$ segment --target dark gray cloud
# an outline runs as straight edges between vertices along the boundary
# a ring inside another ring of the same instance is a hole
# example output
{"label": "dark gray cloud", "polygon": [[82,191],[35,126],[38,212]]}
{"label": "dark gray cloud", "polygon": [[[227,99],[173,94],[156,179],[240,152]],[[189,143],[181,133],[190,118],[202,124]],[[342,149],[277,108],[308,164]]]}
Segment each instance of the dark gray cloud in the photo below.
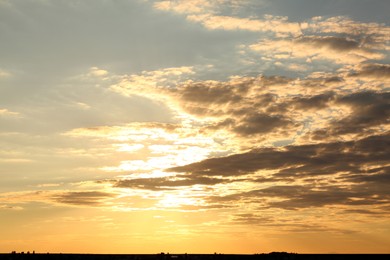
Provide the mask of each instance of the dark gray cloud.
{"label": "dark gray cloud", "polygon": [[114,187],[121,188],[132,188],[152,190],[161,190],[172,189],[180,187],[195,185],[213,185],[221,183],[225,183],[228,181],[223,179],[206,177],[198,176],[190,176],[188,177],[182,176],[179,180],[176,176],[174,179],[166,177],[162,178],[148,178],[130,179],[114,180],[110,181]]}
{"label": "dark gray cloud", "polygon": [[275,225],[276,227],[275,219],[271,217],[259,215],[251,213],[244,213],[240,214],[237,214],[233,216],[233,222],[240,224],[258,225],[265,226],[271,226]]}
{"label": "dark gray cloud", "polygon": [[264,216],[264,213],[245,213],[243,214],[235,214],[233,217],[233,222],[236,224],[253,225],[266,227],[281,228],[284,230],[287,230],[291,232],[325,232],[348,233],[355,233],[355,231],[346,229],[329,228],[325,226],[320,223],[310,223],[302,218],[302,221],[297,220],[293,222],[288,221],[290,220],[284,219],[280,220],[272,216]]}
{"label": "dark gray cloud", "polygon": [[[243,181],[255,183],[267,183],[270,187],[244,192],[239,192],[226,196],[212,196],[207,199],[211,204],[248,203],[258,203],[262,208],[275,207],[287,209],[292,209],[310,207],[322,207],[328,205],[343,205],[353,207],[365,205],[386,205],[390,203],[390,192],[388,188],[390,181],[389,167],[369,167],[375,165],[385,165],[390,157],[390,134],[367,137],[358,141],[338,142],[284,147],[283,149],[269,148],[264,148],[225,157],[208,159],[200,162],[169,169],[167,171],[182,172],[196,176],[214,176],[235,177],[250,174],[260,170],[275,170],[274,174],[267,177],[244,178],[236,181]],[[267,198],[277,198],[277,201],[266,201]],[[327,181],[321,180],[322,176],[327,176]],[[299,185],[295,183],[298,179],[302,181]]]}
{"label": "dark gray cloud", "polygon": [[261,113],[253,113],[247,112],[245,115],[245,109],[241,109],[241,111],[235,111],[234,114],[244,114],[235,118],[236,119],[230,118],[226,119],[214,124],[214,125],[208,127],[208,129],[218,129],[222,128],[227,129],[241,136],[248,137],[253,135],[269,133],[273,131],[283,131],[283,129],[288,129],[295,124],[287,117],[278,114],[274,115],[260,112]]}
{"label": "dark gray cloud", "polygon": [[376,167],[366,171],[367,175],[356,175],[348,176],[347,180],[349,181],[356,182],[361,183],[359,182],[378,183],[383,183],[390,184],[390,166],[385,166],[383,167]]}
{"label": "dark gray cloud", "polygon": [[372,190],[361,190],[359,186],[344,187],[342,186],[329,186],[313,187],[300,185],[302,186],[274,186],[270,188],[255,191],[250,194],[259,197],[276,197],[284,199],[283,201],[270,202],[268,206],[288,209],[292,209],[310,207],[321,207],[327,205],[349,205],[356,206],[380,204],[388,204],[390,201],[389,192],[377,194],[377,197],[371,197],[376,193]]}
{"label": "dark gray cloud", "polygon": [[[210,159],[184,166],[168,169],[168,171],[184,172],[197,176],[209,176],[220,175],[231,178],[248,174],[261,170],[274,170],[275,174],[265,177],[239,177],[235,181],[267,184],[268,188],[256,189],[246,191],[234,190],[232,194],[223,196],[214,195],[206,198],[210,206],[215,205],[219,206],[224,205],[255,203],[259,209],[280,208],[289,210],[312,207],[322,207],[330,205],[342,205],[348,208],[352,213],[360,207],[378,205],[377,211],[360,211],[354,213],[365,214],[385,214],[390,203],[390,192],[388,188],[390,183],[390,171],[388,166],[377,166],[387,164],[390,157],[390,134],[367,137],[358,141],[339,142],[294,146],[288,146],[283,149],[267,148],[254,150],[246,153]],[[268,220],[252,216],[235,219],[239,223],[261,223]],[[296,180],[301,180],[298,185]],[[320,179],[324,176],[328,176],[324,179]]]}
{"label": "dark gray cloud", "polygon": [[199,82],[182,86],[180,93],[182,100],[186,102],[206,103],[208,104],[212,103],[216,104],[231,103],[239,102],[242,98],[241,94],[246,92],[250,86],[247,84],[243,84],[239,87],[230,85],[223,84],[219,84],[215,85],[211,83],[203,82]]}
{"label": "dark gray cloud", "polygon": [[348,210],[344,210],[343,212],[349,214],[357,214],[374,215],[383,215],[387,214],[387,213],[379,211],[370,210],[362,209],[346,209]]}
{"label": "dark gray cloud", "polygon": [[358,70],[349,74],[350,77],[366,77],[380,79],[390,79],[390,65],[388,64],[364,64],[360,66]]}
{"label": "dark gray cloud", "polygon": [[185,111],[200,116],[216,118],[216,122],[206,128],[214,130],[223,128],[231,131],[241,136],[248,136],[269,133],[272,131],[281,131],[281,129],[288,129],[295,126],[289,118],[282,114],[283,110],[281,105],[272,111],[264,111],[268,107],[274,107],[274,102],[277,101],[277,95],[261,91],[258,89],[266,89],[271,86],[283,85],[292,80],[284,77],[273,76],[269,77],[261,76],[256,78],[246,77],[237,78],[233,80],[225,82],[206,81],[198,82],[190,82],[175,89],[168,90],[170,94],[175,96],[179,100],[180,104]]}
{"label": "dark gray cloud", "polygon": [[256,134],[268,133],[274,130],[274,129],[287,128],[292,124],[291,120],[284,116],[280,115],[272,115],[264,113],[251,113],[253,114],[248,114],[241,119],[241,121],[231,128],[232,130],[240,135],[248,136]]}
{"label": "dark gray cloud", "polygon": [[57,194],[52,196],[51,199],[59,203],[75,205],[84,206],[98,206],[102,204],[105,199],[107,199],[111,198],[115,196],[115,194],[105,192],[95,191],[81,191],[79,192],[66,192]]}
{"label": "dark gray cloud", "polygon": [[[361,91],[348,94],[343,94],[328,90],[330,86],[343,83],[343,78],[328,75],[314,79],[308,78],[299,83],[303,87],[313,88],[315,94],[297,95],[286,95],[283,87],[294,79],[289,78],[272,76],[268,77],[262,76],[255,78],[248,78],[244,77],[226,82],[191,82],[176,89],[171,92],[179,101],[181,105],[187,112],[200,116],[215,118],[215,122],[207,126],[209,130],[225,129],[235,133],[242,137],[259,136],[269,134],[283,135],[287,136],[296,130],[300,126],[304,125],[303,118],[296,117],[296,113],[302,113],[299,111],[314,111],[330,108],[334,106],[348,106],[352,111],[343,118],[332,121],[329,117],[327,127],[310,133],[312,139],[317,140],[352,133],[364,133],[374,127],[389,123],[390,103],[389,92]],[[386,75],[387,66],[371,64],[362,66],[373,75],[382,76]],[[339,39],[326,39],[327,44],[335,44]],[[342,48],[347,48],[348,44],[341,44]],[[323,94],[317,88],[324,88]]]}
{"label": "dark gray cloud", "polygon": [[253,86],[255,79],[253,78],[248,78],[242,77],[240,83],[230,82],[232,81],[224,82],[208,81],[192,82],[182,85],[178,88],[169,90],[170,94],[176,96],[184,110],[192,114],[200,116],[223,116],[227,114],[231,107],[241,107],[242,103],[247,101],[246,95],[248,90]]}
{"label": "dark gray cloud", "polygon": [[167,171],[192,173],[190,174],[201,176],[235,176],[244,175],[255,172],[259,170],[278,170],[277,176],[285,176],[283,177],[306,175],[304,176],[316,175],[333,174],[346,171],[351,173],[362,172],[364,164],[372,164],[381,165],[387,161],[390,156],[390,142],[389,135],[373,136],[356,141],[313,144],[312,145],[288,146],[283,149],[267,148],[256,149],[246,153],[232,155],[225,157],[208,159],[200,162],[168,169]]}
{"label": "dark gray cloud", "polygon": [[359,42],[355,41],[356,40],[341,37],[327,36],[307,36],[297,39],[297,43],[307,44],[312,45],[319,48],[325,47],[341,52],[349,51],[351,50],[360,48],[360,46]]}
{"label": "dark gray cloud", "polygon": [[332,137],[344,134],[356,133],[360,134],[364,133],[372,127],[389,124],[390,122],[390,93],[388,92],[381,93],[369,91],[364,92],[359,92],[339,97],[335,100],[336,104],[346,105],[351,108],[351,113],[340,120],[331,122],[327,128],[313,132],[313,138],[317,140],[321,140],[328,137]]}
{"label": "dark gray cloud", "polygon": [[[175,89],[168,89],[169,93],[176,96],[179,100],[183,102],[182,105],[185,107],[190,104],[199,106],[204,105],[210,106],[214,105],[217,106],[228,105],[241,107],[244,104],[251,105],[247,102],[268,102],[268,103],[272,101],[272,93],[263,93],[269,87],[278,86],[282,86],[292,81],[294,79],[278,76],[259,76],[257,77],[237,77],[229,81],[207,81],[191,82],[181,85]],[[228,107],[227,112],[232,108],[232,112],[237,110],[230,107]]]}
{"label": "dark gray cloud", "polygon": [[301,109],[303,110],[312,109],[316,110],[321,109],[328,107],[330,101],[332,101],[335,97],[335,93],[331,92],[321,94],[317,95],[308,97],[297,97],[293,98],[292,103],[296,109]]}
{"label": "dark gray cloud", "polygon": [[[313,182],[312,183],[299,185],[295,184],[289,185],[274,185],[267,188],[259,189],[246,192],[240,192],[226,196],[212,196],[207,198],[210,204],[218,204],[216,205],[238,203],[254,203],[258,205],[258,209],[278,208],[292,210],[300,208],[317,207],[322,207],[330,205],[342,205],[347,207],[351,210],[364,206],[378,206],[378,210],[374,212],[367,212],[361,211],[360,214],[383,214],[389,210],[383,209],[379,209],[380,206],[388,206],[390,203],[390,192],[386,189],[379,189],[373,185],[362,183],[355,185],[348,185],[340,182],[336,185],[323,185]],[[385,183],[387,188],[390,183]]]}

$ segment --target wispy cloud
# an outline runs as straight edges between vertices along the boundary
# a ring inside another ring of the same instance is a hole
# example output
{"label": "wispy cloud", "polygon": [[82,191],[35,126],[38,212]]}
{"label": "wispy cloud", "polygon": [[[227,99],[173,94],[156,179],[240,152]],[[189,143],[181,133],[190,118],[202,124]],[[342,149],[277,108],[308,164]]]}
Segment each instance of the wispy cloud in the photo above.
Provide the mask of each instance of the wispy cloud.
{"label": "wispy cloud", "polygon": [[3,78],[8,78],[12,76],[12,73],[8,71],[1,69],[0,70],[0,79]]}
{"label": "wispy cloud", "polygon": [[9,117],[19,117],[20,115],[20,113],[8,110],[9,109],[3,109],[5,108],[1,109],[0,110],[0,116]]}
{"label": "wispy cloud", "polygon": [[59,193],[51,195],[51,199],[56,202],[66,204],[82,206],[95,206],[104,205],[104,201],[111,198],[115,196],[114,194],[105,192],[97,191],[82,191],[78,192],[76,191],[73,191],[69,192]]}
{"label": "wispy cloud", "polygon": [[189,15],[187,18],[189,21],[196,22],[203,24],[207,28],[213,30],[219,29],[226,30],[244,30],[256,32],[273,32],[280,36],[285,36],[289,35],[298,36],[302,34],[300,24],[298,23],[292,23],[287,21],[287,17],[275,17],[271,15],[266,16],[264,20],[243,18],[227,16],[221,16],[209,15],[205,14],[203,15]]}
{"label": "wispy cloud", "polygon": [[333,61],[337,63],[346,64],[353,64],[369,60],[379,60],[385,57],[382,53],[372,51],[364,47],[361,47],[359,43],[351,39],[329,36],[306,36],[291,40],[265,40],[259,43],[250,45],[251,50],[262,53],[270,58],[291,59],[297,58],[311,61],[320,59]]}

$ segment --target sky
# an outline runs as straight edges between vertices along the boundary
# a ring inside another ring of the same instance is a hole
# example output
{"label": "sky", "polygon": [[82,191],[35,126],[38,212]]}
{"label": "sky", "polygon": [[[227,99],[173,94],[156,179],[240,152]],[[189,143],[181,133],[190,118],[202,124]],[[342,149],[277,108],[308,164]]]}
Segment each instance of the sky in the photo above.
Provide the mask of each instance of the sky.
{"label": "sky", "polygon": [[63,0],[0,0],[0,252],[23,251],[75,253],[226,253],[249,254],[279,251],[302,253],[390,253],[390,64],[390,0],[380,0]]}

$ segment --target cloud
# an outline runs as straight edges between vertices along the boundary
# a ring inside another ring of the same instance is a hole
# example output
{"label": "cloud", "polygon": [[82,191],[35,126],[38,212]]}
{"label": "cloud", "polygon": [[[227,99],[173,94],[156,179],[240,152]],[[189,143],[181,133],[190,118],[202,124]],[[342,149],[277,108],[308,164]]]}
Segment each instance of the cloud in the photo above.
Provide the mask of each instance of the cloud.
{"label": "cloud", "polygon": [[160,123],[133,123],[120,126],[105,126],[89,128],[82,128],[74,129],[63,135],[78,138],[74,140],[83,140],[84,138],[93,142],[102,144],[104,148],[98,148],[103,150],[102,154],[110,154],[111,162],[103,166],[99,169],[112,174],[120,172],[128,174],[139,175],[143,174],[149,177],[161,177],[158,173],[164,168],[179,165],[187,164],[191,162],[202,160],[213,154],[215,155],[224,154],[231,150],[233,146],[225,141],[224,135],[201,133],[198,129],[195,123],[185,121],[174,124]]}
{"label": "cloud", "polygon": [[96,191],[72,191],[68,192],[65,192],[52,195],[51,198],[54,201],[58,203],[74,205],[79,206],[99,206],[104,205],[105,201],[114,197],[115,197],[115,194],[106,192]]}
{"label": "cloud", "polygon": [[153,4],[153,7],[159,10],[167,11],[171,11],[182,14],[191,13],[201,13],[205,12],[214,6],[211,1],[205,0],[189,0],[181,1],[175,0],[177,1],[158,1]]}
{"label": "cloud", "polygon": [[313,187],[303,186],[274,186],[272,187],[253,192],[252,196],[275,197],[282,198],[283,200],[270,203],[270,207],[275,207],[289,209],[312,207],[321,207],[327,205],[372,205],[377,204],[377,205],[390,203],[388,200],[382,201],[390,194],[381,194],[379,198],[370,198],[375,192],[361,192],[357,189],[349,189],[344,187],[330,186],[322,186],[321,190],[317,190]]}
{"label": "cloud", "polygon": [[351,72],[348,76],[351,77],[361,79],[372,79],[379,80],[387,82],[390,81],[390,65],[388,64],[374,64],[371,63],[367,64],[359,64],[355,70]]}
{"label": "cloud", "polygon": [[[255,16],[247,17],[242,17],[230,15],[223,15],[227,12],[237,15],[238,11],[250,6],[247,1],[239,1],[219,0],[215,1],[197,0],[178,0],[174,1],[156,1],[153,5],[155,9],[186,15],[187,20],[201,24],[209,30],[243,30],[255,32],[274,32],[276,37],[300,36],[310,34],[328,34],[349,35],[363,40],[359,44],[366,46],[363,48],[380,50],[387,49],[386,42],[390,34],[390,28],[383,24],[373,23],[365,23],[354,21],[347,17],[343,16],[338,16],[326,18],[319,16],[298,22],[290,22],[287,16],[275,16],[267,14],[260,18]],[[342,40],[335,45],[331,46],[333,42],[311,42],[312,45],[321,45],[321,48],[328,44],[329,49],[347,47],[355,44],[347,40]],[[378,57],[381,55],[367,52],[362,49],[356,55],[363,54]],[[265,3],[255,3],[260,6]],[[355,56],[355,61],[359,58]]]}
{"label": "cloud", "polygon": [[[78,190],[68,191],[59,189],[57,186],[36,186],[39,188],[47,188],[47,190],[23,191],[16,191],[5,193],[0,194],[0,204],[7,205],[12,205],[12,207],[19,208],[19,206],[33,202],[44,203],[54,205],[60,204],[64,204],[76,206],[103,206],[108,205],[109,201],[115,199],[117,195],[117,193],[108,192],[99,190]],[[87,187],[87,183],[78,183],[79,187]],[[91,185],[96,187],[96,182]],[[98,188],[103,188],[100,184]],[[76,186],[75,182],[73,186]]]}
{"label": "cloud", "polygon": [[351,112],[343,118],[338,120],[330,121],[328,126],[323,129],[314,131],[312,137],[317,140],[320,140],[326,138],[349,134],[361,134],[359,135],[367,134],[367,132],[371,133],[374,127],[383,127],[383,131],[389,130],[390,106],[390,93],[388,92],[381,93],[369,91],[364,92],[359,92],[339,97],[336,99],[335,103],[341,105],[345,105],[350,108]]}
{"label": "cloud", "polygon": [[[226,81],[207,80],[203,81],[180,80],[172,85],[165,83],[170,82],[169,77],[179,75],[183,73],[192,73],[192,69],[186,67],[169,69],[160,71],[144,72],[140,75],[133,75],[128,79],[112,86],[114,91],[118,91],[125,95],[146,95],[157,98],[169,104],[172,110],[185,117],[192,116],[201,123],[197,126],[204,132],[210,134],[216,131],[227,131],[241,137],[256,136],[258,141],[292,138],[309,122],[312,129],[307,131],[313,141],[353,133],[363,132],[385,124],[387,98],[385,94],[371,94],[377,96],[375,104],[360,106],[347,101],[349,96],[365,95],[370,91],[364,90],[366,86],[358,82],[349,80],[362,79],[368,75],[383,77],[386,73],[386,65],[366,64],[352,67],[338,74],[314,75],[301,79],[273,76],[243,77],[235,76]],[[320,42],[324,41],[328,45],[341,51],[357,47],[354,43],[348,41],[338,46],[339,38],[320,38]],[[348,94],[354,85],[361,88],[353,94]],[[342,126],[349,122],[349,130]],[[148,82],[149,86],[142,85],[144,81]],[[344,90],[346,82],[351,83]],[[139,84],[139,78],[143,78]]]}
{"label": "cloud", "polygon": [[240,93],[245,92],[248,88],[245,84],[239,85],[241,86],[227,85],[219,82],[211,81],[206,81],[204,82],[191,82],[185,85],[181,85],[178,91],[180,91],[180,98],[185,102],[193,102],[200,103],[213,104],[234,103],[240,101],[241,97]]}
{"label": "cloud", "polygon": [[325,93],[311,96],[307,97],[297,97],[293,98],[291,102],[294,106],[295,108],[305,110],[313,110],[311,109],[317,110],[322,109],[328,107],[328,105],[335,97],[335,93],[331,92],[327,92]]}
{"label": "cloud", "polygon": [[241,135],[248,136],[258,134],[268,133],[277,130],[275,129],[288,128],[292,125],[292,122],[287,118],[283,116],[279,115],[271,115],[263,113],[254,113],[252,114],[248,114],[244,116],[238,124],[234,122],[232,127],[233,131]]}
{"label": "cloud", "polygon": [[221,9],[227,9],[237,10],[241,7],[247,5],[249,0],[212,0],[214,1],[206,0],[158,0],[153,2],[153,7],[156,9],[165,11],[169,11],[180,14],[198,14],[202,13],[204,14],[217,13],[221,12]]}
{"label": "cloud", "polygon": [[369,45],[374,48],[383,48],[383,45],[386,41],[390,35],[390,27],[383,24],[374,23],[374,22],[369,23],[365,23],[351,20],[350,18],[342,16],[338,16],[329,18],[321,17],[314,17],[308,22],[307,26],[308,32],[319,33],[334,33],[348,35],[352,35],[359,36],[365,39],[365,44]]}
{"label": "cloud", "polygon": [[204,14],[199,15],[190,15],[186,17],[189,21],[201,23],[202,25],[211,30],[221,29],[224,30],[243,30],[257,32],[274,32],[280,36],[284,36],[289,35],[297,36],[301,34],[301,29],[299,23],[293,23],[287,21],[287,17],[281,17],[277,16],[267,15],[264,20],[258,19],[243,18],[227,16],[223,16]]}
{"label": "cloud", "polygon": [[341,172],[358,173],[363,173],[365,164],[373,164],[380,165],[386,162],[385,156],[389,154],[389,135],[378,135],[369,137],[356,141],[313,144],[311,145],[287,146],[282,149],[274,148],[262,148],[253,150],[246,153],[230,155],[226,157],[206,159],[200,162],[178,167],[174,167],[166,170],[173,172],[182,172],[199,176],[235,176],[246,175],[263,170],[278,170],[273,176],[292,177],[303,177],[336,174]]}
{"label": "cloud", "polygon": [[297,58],[301,59],[318,60],[330,60],[340,64],[353,64],[372,59],[379,60],[385,57],[382,53],[378,52],[366,47],[359,41],[352,38],[344,37],[311,35],[309,36],[303,36],[292,39],[267,39],[255,44],[252,44],[248,47],[253,51],[260,52],[270,58],[283,59],[293,59]]}
{"label": "cloud", "polygon": [[[303,74],[307,71],[333,70],[344,65],[355,65],[360,63],[385,60],[389,51],[388,40],[390,36],[390,28],[384,24],[370,23],[364,23],[353,21],[345,17],[333,17],[326,19],[322,17],[314,17],[310,19],[296,23],[289,22],[289,18],[266,16],[263,22],[274,23],[269,29],[267,25],[260,25],[261,19],[252,18],[246,23],[247,18],[225,19],[226,25],[221,22],[210,23],[209,27],[224,28],[233,30],[235,25],[232,21],[237,22],[236,29],[247,26],[253,30],[256,28],[261,28],[265,31],[274,32],[274,35],[259,33],[260,41],[240,45],[239,50],[243,63],[255,65],[266,71],[272,71],[274,74],[283,69],[289,72],[296,71],[296,73]],[[296,29],[283,29],[296,26]],[[292,31],[291,35],[288,31]]]}
{"label": "cloud", "polygon": [[266,14],[262,20],[256,17],[249,18],[245,18],[225,15],[221,15],[222,11],[227,9],[234,12],[247,4],[246,1],[219,0],[215,1],[197,0],[178,0],[174,1],[161,1],[155,2],[153,6],[157,9],[186,15],[186,19],[189,21],[199,23],[209,30],[243,30],[255,32],[274,32],[280,35],[301,35],[301,28],[299,23],[289,22],[287,17],[267,15]]}
{"label": "cloud", "polygon": [[123,76],[119,82],[110,86],[110,89],[116,92],[126,96],[135,96],[133,95],[145,96],[149,98],[160,100],[167,96],[155,90],[165,91],[161,87],[167,87],[176,85],[184,79],[187,79],[188,76],[195,74],[194,68],[187,66],[179,67],[165,68],[161,70],[147,71],[143,71],[142,73],[138,74],[127,75]]}
{"label": "cloud", "polygon": [[101,69],[97,67],[92,67],[91,66],[89,75],[92,76],[99,77],[103,77],[108,75],[108,71]]}
{"label": "cloud", "polygon": [[0,210],[23,210],[23,207],[20,206],[8,205],[7,204],[3,205],[0,204]]}
{"label": "cloud", "polygon": [[188,186],[197,185],[213,185],[227,182],[227,180],[217,178],[203,177],[179,175],[174,177],[152,178],[127,179],[117,180],[111,181],[113,187],[122,188],[132,188],[152,190],[162,190],[177,189]]}
{"label": "cloud", "polygon": [[305,36],[307,37],[302,37],[297,40],[297,43],[300,43],[315,46],[313,47],[323,48],[323,47],[335,50],[336,51],[343,52],[353,50],[359,47],[359,43],[358,42],[351,39],[339,37],[333,37],[329,36],[323,37]]}
{"label": "cloud", "polygon": [[8,78],[12,76],[12,75],[13,74],[8,71],[1,69],[0,70],[0,79],[3,78]]}
{"label": "cloud", "polygon": [[20,113],[8,110],[9,109],[0,109],[0,118],[1,116],[8,117],[19,117],[20,115]]}
{"label": "cloud", "polygon": [[[347,65],[337,73],[313,73],[305,78],[293,78],[278,76],[268,76],[260,75],[256,77],[238,76],[232,76],[226,81],[208,80],[198,81],[175,78],[184,74],[189,76],[194,70],[188,67],[172,68],[159,71],[143,72],[139,75],[133,75],[110,87],[124,95],[140,95],[155,98],[169,105],[179,118],[191,118],[193,124],[202,133],[210,135],[232,134],[240,140],[241,144],[271,144],[285,139],[302,143],[307,142],[317,142],[327,138],[331,140],[338,140],[341,136],[349,140],[359,133],[361,138],[372,134],[379,129],[380,133],[386,130],[387,102],[387,94],[380,92],[373,82],[362,81],[369,77],[378,81],[386,77],[387,67],[376,63],[363,63],[359,65]],[[299,38],[298,40],[312,44],[323,44],[341,52],[356,48],[360,48],[357,43],[346,38],[330,37],[317,37]],[[358,96],[376,96],[367,103],[360,105],[350,101]],[[146,87],[143,82],[148,82]]]}
{"label": "cloud", "polygon": [[63,135],[78,137],[108,138],[109,139],[142,141],[146,139],[150,136],[158,135],[159,133],[163,134],[164,132],[171,133],[178,127],[176,124],[167,123],[149,122],[135,122],[130,124],[115,126],[101,126],[82,128],[76,128],[63,134]]}
{"label": "cloud", "polygon": [[[308,213],[302,220],[296,219],[292,220],[288,218],[277,218],[273,216],[278,214],[270,214],[266,211],[264,212],[248,213],[240,213],[232,215],[232,224],[248,225],[253,226],[261,226],[262,230],[269,228],[273,230],[277,229],[278,231],[282,231],[292,233],[319,233],[323,234],[325,232],[329,233],[346,234],[354,234],[357,232],[352,229],[347,229],[344,227],[328,227],[325,223],[321,223],[320,218],[314,218]],[[272,209],[274,212],[278,212],[278,209],[274,208]]]}
{"label": "cloud", "polygon": [[260,77],[256,78],[248,77],[233,77],[228,81],[224,82],[212,81],[193,82],[191,81],[181,85],[178,88],[168,91],[167,94],[172,96],[178,104],[178,107],[183,109],[187,113],[198,116],[200,118],[208,118],[212,121],[204,130],[210,129],[213,130],[224,129],[243,136],[255,135],[273,132],[277,134],[281,128],[287,129],[295,126],[290,119],[277,111],[266,111],[267,107],[273,105],[270,103],[277,99],[277,95],[273,95],[266,91],[267,87],[287,83],[286,78],[270,77]]}
{"label": "cloud", "polygon": [[[327,104],[333,99],[332,95],[327,92],[316,96],[306,95],[296,95],[305,89],[297,85],[292,78],[274,76],[242,77],[238,76],[232,77],[227,81],[218,81],[214,80],[196,81],[185,80],[181,83],[163,86],[166,78],[173,74],[179,75],[184,69],[144,72],[143,75],[149,75],[153,78],[158,76],[162,86],[153,84],[142,89],[142,84],[138,85],[134,82],[122,81],[114,86],[120,87],[121,95],[144,95],[150,97],[158,96],[158,100],[164,100],[181,119],[191,118],[192,128],[199,129],[197,133],[192,131],[194,135],[203,134],[211,136],[221,136],[234,135],[244,142],[251,141],[245,137],[255,137],[259,141],[272,141],[281,138],[290,138],[295,135],[306,119],[304,113],[297,110],[306,110],[310,106],[313,111],[325,109]],[[101,136],[105,135],[110,138],[123,138],[118,135],[125,135],[129,137],[131,132],[139,131],[135,124],[128,124],[120,127],[98,127],[74,129],[66,134],[74,136]],[[329,84],[340,83],[341,80],[330,77],[322,79],[321,84]],[[183,128],[183,124],[179,123],[174,126],[170,123],[170,127]],[[161,128],[156,123],[151,123],[151,128]],[[139,75],[133,75],[132,78],[144,77]],[[191,121],[182,121],[187,123]]]}
{"label": "cloud", "polygon": [[[333,87],[343,84],[343,77],[333,76],[321,78],[308,78],[299,81],[281,77],[269,77],[261,76],[256,78],[246,77],[236,77],[226,82],[208,81],[194,82],[190,81],[166,92],[166,95],[170,95],[185,112],[199,117],[209,119],[209,124],[204,130],[214,130],[224,129],[242,136],[250,136],[264,134],[272,134],[276,136],[288,136],[295,132],[309,119],[318,124],[318,128],[330,123],[332,116],[334,121],[343,121],[347,110],[347,117],[357,117],[359,113],[364,117],[371,116],[379,119],[365,122],[366,127],[375,126],[381,123],[377,120],[382,120],[386,113],[387,109],[385,105],[386,101],[385,94],[371,94],[378,97],[374,105],[369,105],[372,100],[366,104],[366,108],[354,106],[346,101],[351,96],[366,95],[364,91],[346,95],[342,91],[334,92]],[[385,114],[373,115],[375,108],[377,113],[384,108]],[[357,122],[351,128],[356,127]],[[361,127],[356,129],[357,133]],[[326,128],[320,131],[327,131]],[[330,114],[336,112],[339,114]]]}
{"label": "cloud", "polygon": [[269,31],[284,35],[297,35],[301,34],[301,29],[299,23],[289,22],[287,17],[265,15],[263,20],[256,17],[250,18],[246,18],[223,15],[221,15],[223,9],[238,10],[241,6],[247,4],[243,1],[232,1],[220,0],[216,1],[194,0],[184,1],[160,1],[154,3],[154,9],[163,10],[186,15],[188,21],[199,23],[208,29],[213,30],[219,29],[222,30],[243,30],[257,32],[267,32]]}
{"label": "cloud", "polygon": [[347,209],[343,211],[347,214],[362,214],[375,215],[373,216],[378,215],[387,215],[387,213],[385,212],[371,210],[359,209]]}
{"label": "cloud", "polygon": [[[369,137],[354,141],[325,143],[306,145],[294,145],[281,148],[262,148],[239,154],[224,157],[207,159],[196,163],[167,169],[167,171],[184,173],[188,176],[212,178],[218,176],[240,186],[240,189],[231,189],[229,193],[221,195],[211,194],[205,198],[210,207],[214,205],[220,206],[234,203],[239,208],[241,204],[250,205],[256,205],[260,209],[276,208],[291,209],[340,205],[352,209],[358,206],[384,206],[390,204],[390,194],[387,188],[390,180],[388,172],[387,159],[390,155],[389,144],[390,139],[388,134]],[[382,209],[374,212],[384,212]]]}

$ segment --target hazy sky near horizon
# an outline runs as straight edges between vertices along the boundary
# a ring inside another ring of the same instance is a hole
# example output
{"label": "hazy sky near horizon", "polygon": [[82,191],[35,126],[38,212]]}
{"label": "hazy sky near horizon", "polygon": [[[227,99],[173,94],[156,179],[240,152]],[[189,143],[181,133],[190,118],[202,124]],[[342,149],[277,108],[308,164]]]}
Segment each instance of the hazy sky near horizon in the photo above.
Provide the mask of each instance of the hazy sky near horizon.
{"label": "hazy sky near horizon", "polygon": [[307,253],[390,253],[390,141],[389,137],[390,101],[390,0],[111,0],[0,0],[0,252],[22,251],[92,253],[258,253],[276,251]]}

